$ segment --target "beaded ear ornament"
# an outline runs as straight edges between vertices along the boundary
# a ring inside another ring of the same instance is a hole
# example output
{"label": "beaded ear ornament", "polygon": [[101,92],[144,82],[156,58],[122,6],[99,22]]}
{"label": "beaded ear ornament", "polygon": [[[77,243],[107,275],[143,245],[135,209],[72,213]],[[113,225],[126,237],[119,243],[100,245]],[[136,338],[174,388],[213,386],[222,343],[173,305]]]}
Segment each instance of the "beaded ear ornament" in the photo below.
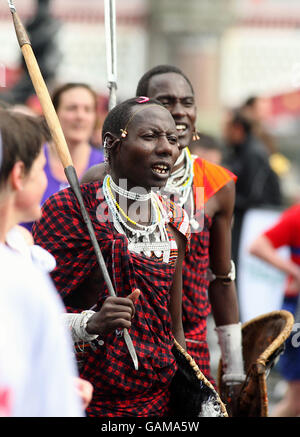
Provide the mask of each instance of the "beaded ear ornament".
{"label": "beaded ear ornament", "polygon": [[113,142],[113,144],[109,146],[107,142],[107,137],[106,139],[105,137],[103,146],[104,152],[104,162],[107,163],[108,163],[109,159],[109,149],[113,149],[112,148],[114,144]]}
{"label": "beaded ear ornament", "polygon": [[104,162],[107,163],[108,161],[108,156],[109,154],[107,149],[108,149],[107,143],[107,139],[105,138],[103,146],[104,150]]}
{"label": "beaded ear ornament", "polygon": [[[127,130],[130,123],[136,114],[141,111],[145,109],[147,109],[145,108],[140,108],[132,114],[127,123],[124,129],[120,129],[121,133],[121,137],[125,139],[128,134],[128,132]],[[150,100],[149,98],[144,96],[141,96],[136,99],[135,98],[135,102],[139,104],[146,103]],[[150,107],[151,106],[158,106],[155,104],[150,104],[152,105],[147,105],[147,108]]]}
{"label": "beaded ear ornament", "polygon": [[200,137],[196,130],[196,128],[193,133],[193,138],[192,136],[193,141],[196,141],[200,139]]}

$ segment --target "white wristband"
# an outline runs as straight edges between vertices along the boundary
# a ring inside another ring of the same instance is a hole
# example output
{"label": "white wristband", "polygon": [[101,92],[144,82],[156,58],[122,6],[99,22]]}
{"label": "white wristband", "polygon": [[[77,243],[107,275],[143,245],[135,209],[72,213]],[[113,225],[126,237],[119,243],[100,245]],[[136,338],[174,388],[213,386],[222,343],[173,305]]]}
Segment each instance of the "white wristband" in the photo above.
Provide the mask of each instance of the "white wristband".
{"label": "white wristband", "polygon": [[232,383],[239,383],[244,381],[246,376],[244,371],[244,367],[242,349],[242,343],[241,323],[232,324],[215,327],[217,333],[221,350],[223,369],[223,381],[229,384]]}
{"label": "white wristband", "polygon": [[78,314],[74,313],[64,313],[63,318],[64,322],[69,329],[71,329],[71,333],[72,337],[74,343],[84,341],[89,342],[97,338],[99,334],[91,334],[87,333],[86,328],[87,323],[90,318],[95,312],[90,310],[86,310]]}

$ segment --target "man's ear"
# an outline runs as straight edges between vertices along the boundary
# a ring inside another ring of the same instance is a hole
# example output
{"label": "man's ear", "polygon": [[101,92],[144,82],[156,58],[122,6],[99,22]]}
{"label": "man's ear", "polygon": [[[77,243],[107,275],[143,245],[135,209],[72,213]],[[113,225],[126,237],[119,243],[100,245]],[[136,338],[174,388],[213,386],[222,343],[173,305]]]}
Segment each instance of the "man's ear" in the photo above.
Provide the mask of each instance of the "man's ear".
{"label": "man's ear", "polygon": [[104,137],[104,143],[103,145],[109,149],[111,149],[118,145],[122,141],[113,134],[109,132],[107,132]]}
{"label": "man's ear", "polygon": [[19,191],[23,190],[24,186],[25,176],[25,167],[23,162],[21,161],[17,161],[14,165],[10,173],[9,179],[10,181],[11,187],[15,190]]}
{"label": "man's ear", "polygon": [[112,151],[115,153],[119,151],[118,150],[121,144],[121,140],[118,138],[113,134],[109,132],[107,133],[106,133],[104,137],[104,141],[103,145],[106,150],[108,153],[109,156]]}

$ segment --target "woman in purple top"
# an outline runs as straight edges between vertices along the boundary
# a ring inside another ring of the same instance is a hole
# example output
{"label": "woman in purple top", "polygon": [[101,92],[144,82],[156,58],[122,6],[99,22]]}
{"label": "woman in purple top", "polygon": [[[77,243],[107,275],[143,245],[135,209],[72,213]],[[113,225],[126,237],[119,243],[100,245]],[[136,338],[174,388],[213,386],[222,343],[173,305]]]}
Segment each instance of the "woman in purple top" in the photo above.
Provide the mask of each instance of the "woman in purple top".
{"label": "woman in purple top", "polygon": [[[60,122],[79,181],[81,177],[90,167],[103,161],[103,154],[102,150],[92,147],[90,141],[96,125],[97,117],[97,95],[87,84],[81,83],[66,83],[55,90],[52,96],[52,101]],[[69,186],[62,164],[53,143],[47,143],[44,147],[46,162],[45,170],[48,181],[48,185],[43,197],[42,203],[53,194],[58,191]],[[24,227],[31,229],[32,223],[27,223]]]}
{"label": "woman in purple top", "polygon": [[[91,147],[90,141],[96,125],[97,113],[97,95],[89,86],[83,83],[68,83],[55,90],[52,96],[53,104],[58,116],[71,156],[79,180],[85,171],[93,165],[103,161],[103,153],[98,149]],[[51,195],[59,190],[68,186],[68,183],[59,157],[53,144],[47,144],[45,151],[47,162],[45,170],[48,177],[48,186],[43,201]]]}
{"label": "woman in purple top", "polygon": [[[44,169],[47,176],[48,181],[48,185],[46,190],[42,199],[42,204],[49,197],[56,192],[69,186],[67,180],[62,181],[56,178],[51,171],[49,163],[49,159],[48,148],[45,144],[44,150],[46,158],[46,164]],[[97,164],[103,161],[103,154],[102,150],[91,147],[91,152],[89,158],[88,165],[84,171]]]}

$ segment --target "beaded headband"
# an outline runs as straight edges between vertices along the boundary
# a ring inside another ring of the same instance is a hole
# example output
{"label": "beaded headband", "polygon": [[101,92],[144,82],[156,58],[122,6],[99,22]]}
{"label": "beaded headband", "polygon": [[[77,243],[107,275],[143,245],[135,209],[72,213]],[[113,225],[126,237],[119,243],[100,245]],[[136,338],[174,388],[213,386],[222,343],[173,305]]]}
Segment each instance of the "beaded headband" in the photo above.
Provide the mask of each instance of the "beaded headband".
{"label": "beaded headband", "polygon": [[[135,115],[143,110],[148,108],[152,106],[161,106],[159,105],[154,103],[152,104],[146,105],[139,109],[134,112],[129,119],[126,124],[125,128],[119,130],[122,132],[121,137],[125,139],[128,133],[128,131],[127,130],[130,123],[135,116]],[[149,98],[144,96],[140,96],[134,101],[139,104],[146,103],[150,100]]]}

